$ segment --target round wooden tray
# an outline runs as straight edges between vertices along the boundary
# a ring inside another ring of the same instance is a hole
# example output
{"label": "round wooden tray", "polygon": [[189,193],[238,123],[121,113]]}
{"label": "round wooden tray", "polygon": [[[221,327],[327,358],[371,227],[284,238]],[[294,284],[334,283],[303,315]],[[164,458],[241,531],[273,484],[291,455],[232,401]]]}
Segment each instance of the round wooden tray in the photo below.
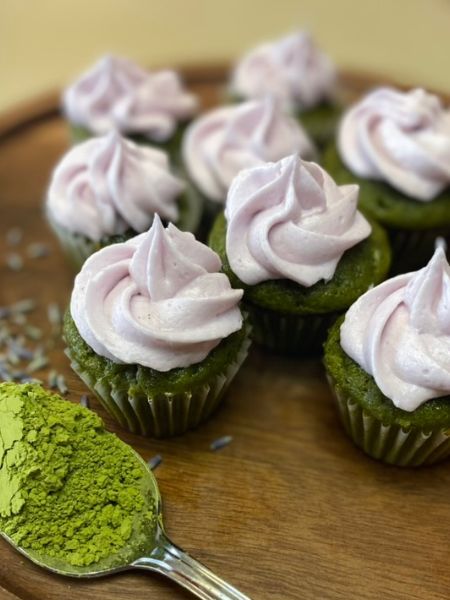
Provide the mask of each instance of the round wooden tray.
{"label": "round wooden tray", "polygon": [[[370,459],[353,446],[341,428],[320,363],[278,358],[254,349],[231,388],[224,406],[207,424],[179,438],[157,442],[121,431],[93,398],[90,405],[104,417],[108,427],[137,449],[145,459],[159,453],[164,459],[156,472],[164,502],[167,530],[173,540],[253,599],[441,600],[450,596],[450,570],[448,565],[450,521],[450,469],[447,464],[421,470],[403,470],[385,466]],[[0,271],[1,275],[0,306],[25,298],[35,298],[39,305],[28,321],[49,330],[46,314],[48,303],[55,301],[63,308],[68,302],[73,277],[42,217],[42,203],[51,168],[68,146],[66,127],[57,111],[56,93],[0,118]],[[161,600],[191,597],[166,581],[144,573],[129,573],[92,581],[79,581],[53,576],[29,563],[0,539],[0,600],[22,599],[33,600],[110,599]],[[24,269],[13,273],[4,262],[11,249],[5,242],[5,233],[17,224],[24,229],[24,239],[18,250],[23,254],[28,243],[45,241],[52,249],[49,258],[25,259]],[[186,77],[209,107],[218,101],[225,69],[191,69]],[[68,398],[76,402],[86,389],[71,371],[60,341],[51,353],[52,365],[66,376],[70,392]],[[344,75],[344,83],[349,94],[357,94],[378,81],[363,76]],[[221,435],[233,435],[232,444],[216,453],[208,445]]]}

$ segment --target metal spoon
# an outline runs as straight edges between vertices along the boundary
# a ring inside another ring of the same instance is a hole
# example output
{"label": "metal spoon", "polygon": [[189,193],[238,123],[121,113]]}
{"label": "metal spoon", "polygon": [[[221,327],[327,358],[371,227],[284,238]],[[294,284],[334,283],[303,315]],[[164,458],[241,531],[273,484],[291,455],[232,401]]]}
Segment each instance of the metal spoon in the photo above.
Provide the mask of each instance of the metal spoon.
{"label": "metal spoon", "polygon": [[145,553],[133,551],[136,555],[124,562],[115,562],[114,558],[99,562],[89,567],[76,567],[64,561],[53,559],[22,548],[3,532],[0,533],[16,550],[39,566],[59,575],[81,578],[91,578],[109,575],[132,569],[144,569],[156,572],[167,577],[189,591],[202,600],[249,600],[251,599],[217,576],[203,565],[170,541],[164,530],[163,522],[161,497],[155,477],[141,456],[135,453],[145,468],[145,488],[149,490],[149,502],[156,513],[157,517],[155,528],[145,544]]}

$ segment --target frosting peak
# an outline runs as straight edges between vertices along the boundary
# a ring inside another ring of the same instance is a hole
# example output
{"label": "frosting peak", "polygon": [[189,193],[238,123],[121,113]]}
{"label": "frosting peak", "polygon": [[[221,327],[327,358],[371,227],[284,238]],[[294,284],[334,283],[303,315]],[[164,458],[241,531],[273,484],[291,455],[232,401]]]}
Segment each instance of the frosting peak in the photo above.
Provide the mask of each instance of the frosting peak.
{"label": "frosting peak", "polygon": [[47,196],[47,208],[51,216],[56,222],[70,231],[83,235],[97,242],[104,237],[123,233],[129,229],[139,232],[145,231],[150,225],[156,212],[168,220],[178,220],[177,199],[184,190],[184,183],[170,173],[168,157],[163,151],[138,145],[121,137],[116,131],[105,136],[91,139],[72,148],[64,156],[54,171]]}
{"label": "frosting peak", "polygon": [[234,93],[245,98],[257,98],[270,93],[278,98],[288,107],[292,109],[308,109],[333,96],[336,84],[336,74],[334,66],[326,55],[319,50],[310,34],[305,31],[299,31],[272,42],[261,45],[249,52],[236,66],[232,76],[231,88]]}
{"label": "frosting peak", "polygon": [[450,394],[450,368],[448,358],[450,351],[450,267],[447,262],[443,248],[439,247],[426,267],[418,271],[395,277],[370,290],[360,297],[348,311],[341,329],[341,344],[344,351],[375,379],[377,386],[397,407],[411,412],[428,400]]}
{"label": "frosting peak", "polygon": [[253,101],[213,110],[198,119],[188,128],[183,141],[183,157],[189,173],[201,191],[211,199],[220,202],[224,202],[230,184],[239,171],[268,161],[274,161],[295,152],[306,158],[312,157],[315,153],[314,146],[298,122],[286,115],[276,101],[269,96],[262,100]]}
{"label": "frosting peak", "polygon": [[401,192],[420,201],[430,201],[450,185],[450,111],[445,111],[438,97],[427,93],[422,88],[403,93],[389,88],[381,88],[372,92],[347,112],[341,123],[338,138],[338,147],[343,160],[351,171],[357,176],[385,181]]}
{"label": "frosting peak", "polygon": [[227,277],[220,272],[220,259],[213,251],[196,240],[192,234],[179,231],[172,223],[165,229],[156,214],[151,230],[124,243],[106,247],[89,258],[76,278],[71,301],[71,314],[81,336],[96,353],[118,363],[137,364],[164,372],[179,367],[185,367],[203,360],[220,341],[242,327],[242,317],[238,307],[243,291],[232,289]]}
{"label": "frosting peak", "polygon": [[337,186],[331,178],[319,165],[302,160],[294,154],[275,163],[268,163],[241,172],[235,179],[229,190],[226,207],[227,229],[226,250],[231,269],[246,284],[253,285],[272,279],[289,279],[308,288],[321,280],[331,279],[344,252],[370,235],[371,227],[356,207],[358,196],[358,185]]}
{"label": "frosting peak", "polygon": [[138,133],[158,142],[165,141],[171,137],[178,123],[191,117],[198,111],[198,103],[196,97],[185,90],[178,75],[173,71],[148,72],[125,58],[110,56],[106,56],[100,60],[65,91],[63,97],[63,106],[68,119],[75,124],[85,127],[95,134],[103,134],[113,129],[128,133]]}

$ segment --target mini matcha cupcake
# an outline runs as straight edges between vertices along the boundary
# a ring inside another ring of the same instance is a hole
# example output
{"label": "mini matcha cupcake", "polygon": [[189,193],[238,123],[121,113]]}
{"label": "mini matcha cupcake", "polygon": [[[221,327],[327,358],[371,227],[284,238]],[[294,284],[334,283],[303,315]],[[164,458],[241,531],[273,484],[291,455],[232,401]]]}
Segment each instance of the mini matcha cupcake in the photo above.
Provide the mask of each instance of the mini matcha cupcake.
{"label": "mini matcha cupcake", "polygon": [[229,86],[230,94],[237,99],[246,100],[260,98],[266,95],[272,95],[280,100],[287,110],[297,115],[306,130],[320,147],[332,138],[342,109],[337,99],[337,77],[335,68],[329,58],[318,48],[310,34],[305,31],[299,31],[282,38],[259,46],[252,50],[241,59],[234,68]]}
{"label": "mini matcha cupcake", "polygon": [[443,248],[438,248],[428,265],[419,271],[397,276],[368,291],[350,308],[345,317],[332,328],[325,346],[325,363],[330,383],[335,394],[344,427],[357,446],[374,458],[399,466],[418,466],[438,462],[450,455],[450,321],[448,308],[450,304],[450,270]]}
{"label": "mini matcha cupcake", "polygon": [[275,163],[269,163],[243,171],[235,178],[228,195],[225,216],[219,216],[211,233],[210,245],[221,256],[224,270],[234,286],[244,288],[244,306],[250,317],[253,337],[258,343],[278,352],[311,355],[320,351],[328,329],[335,319],[369,288],[382,281],[389,267],[390,253],[385,233],[378,225],[369,223],[356,208],[359,188],[355,185],[337,186],[325,171],[315,163],[306,162],[293,155]]}
{"label": "mini matcha cupcake", "polygon": [[297,122],[283,112],[280,105],[272,98],[268,98],[215,109],[201,116],[189,126],[183,139],[182,151],[183,161],[187,175],[204,198],[203,233],[208,233],[213,219],[223,209],[231,182],[240,170],[269,161],[275,161],[293,153],[297,153],[304,158],[313,158],[316,154],[314,146],[305,132]]}
{"label": "mini matcha cupcake", "polygon": [[122,426],[134,432],[157,437],[180,434],[196,426],[210,416],[219,404],[225,391],[244,360],[249,346],[248,330],[238,306],[243,291],[232,289],[226,276],[220,272],[220,259],[213,251],[196,240],[192,234],[179,231],[172,223],[165,229],[157,215],[150,231],[125,242],[102,249],[87,260],[76,278],[69,311],[65,317],[64,334],[72,367]]}
{"label": "mini matcha cupcake", "polygon": [[201,200],[190,185],[170,173],[168,156],[161,150],[137,145],[123,138],[116,131],[105,136],[90,139],[72,148],[62,159],[54,171],[47,195],[46,210],[48,220],[70,261],[78,269],[89,255],[102,247],[128,239],[148,229],[156,213],[166,221],[175,221],[181,229],[196,231],[201,213]]}
{"label": "mini matcha cupcake", "polygon": [[419,268],[427,262],[433,253],[436,236],[450,237],[450,113],[444,110],[438,98],[418,89],[405,93],[382,87],[370,93],[346,113],[340,125],[337,146],[330,146],[326,151],[323,162],[325,167],[339,183],[357,182],[360,186],[360,208],[368,215],[382,224],[388,230],[393,252],[393,272],[403,272]]}
{"label": "mini matcha cupcake", "polygon": [[94,135],[103,135],[115,129],[139,143],[155,145],[159,145],[171,155],[172,160],[178,160],[180,141],[184,127],[198,111],[199,107],[198,99],[186,90],[178,74],[169,70],[150,72],[122,57],[105,56],[64,91],[62,102],[64,113],[70,124],[73,142],[82,141]]}

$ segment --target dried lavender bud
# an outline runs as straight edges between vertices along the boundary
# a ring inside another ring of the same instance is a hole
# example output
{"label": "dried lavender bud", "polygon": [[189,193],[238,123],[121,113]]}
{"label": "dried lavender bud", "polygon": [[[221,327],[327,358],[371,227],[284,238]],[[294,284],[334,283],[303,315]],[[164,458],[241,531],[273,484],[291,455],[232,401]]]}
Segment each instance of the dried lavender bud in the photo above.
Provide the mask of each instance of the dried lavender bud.
{"label": "dried lavender bud", "polygon": [[50,253],[49,249],[47,245],[42,243],[34,243],[27,246],[27,254],[30,258],[35,259],[47,257]]}
{"label": "dried lavender bud", "polygon": [[232,442],[233,438],[232,436],[227,435],[216,439],[210,445],[210,449],[214,451],[220,450],[221,449],[228,445]]}
{"label": "dried lavender bud", "polygon": [[15,245],[13,246],[20,244],[23,238],[23,230],[18,227],[14,227],[9,230],[6,234],[6,240],[9,245]]}
{"label": "dried lavender bud", "polygon": [[158,454],[149,459],[147,463],[148,467],[153,471],[154,470],[161,464],[163,460],[161,456],[161,455]]}
{"label": "dried lavender bud", "polygon": [[23,266],[23,260],[21,256],[19,254],[15,253],[9,253],[6,257],[6,264],[8,268],[14,271],[18,271],[22,270]]}

